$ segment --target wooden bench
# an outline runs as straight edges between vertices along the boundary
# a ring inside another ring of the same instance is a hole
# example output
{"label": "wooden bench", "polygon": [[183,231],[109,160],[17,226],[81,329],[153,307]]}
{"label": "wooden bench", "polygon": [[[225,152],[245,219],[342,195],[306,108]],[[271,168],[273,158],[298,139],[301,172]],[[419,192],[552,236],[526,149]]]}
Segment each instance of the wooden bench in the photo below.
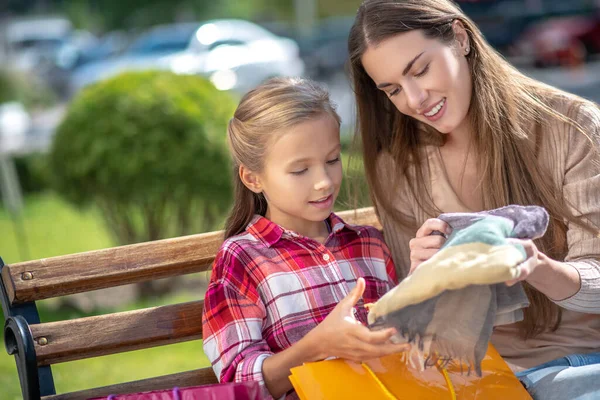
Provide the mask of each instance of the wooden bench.
{"label": "wooden bench", "polygon": [[[217,383],[217,379],[210,367],[147,379],[57,395],[51,369],[53,364],[193,340],[202,339],[202,318],[203,300],[56,322],[40,322],[35,301],[100,289],[205,271],[209,270],[222,240],[222,232],[207,233],[19,263],[4,265],[0,258],[0,294],[5,320],[5,344],[8,353],[15,356],[19,378],[24,399],[67,400],[128,393]],[[381,227],[372,208],[339,212],[342,218],[350,223]]]}

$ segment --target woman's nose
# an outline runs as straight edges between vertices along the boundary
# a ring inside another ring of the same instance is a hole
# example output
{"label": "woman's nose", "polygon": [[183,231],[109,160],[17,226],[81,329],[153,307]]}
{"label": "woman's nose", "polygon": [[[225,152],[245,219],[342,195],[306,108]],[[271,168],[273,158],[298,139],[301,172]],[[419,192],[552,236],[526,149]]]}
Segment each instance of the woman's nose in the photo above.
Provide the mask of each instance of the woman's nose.
{"label": "woman's nose", "polygon": [[406,85],[404,89],[407,101],[409,107],[416,112],[422,112],[426,102],[427,96],[426,91],[421,89],[418,85]]}

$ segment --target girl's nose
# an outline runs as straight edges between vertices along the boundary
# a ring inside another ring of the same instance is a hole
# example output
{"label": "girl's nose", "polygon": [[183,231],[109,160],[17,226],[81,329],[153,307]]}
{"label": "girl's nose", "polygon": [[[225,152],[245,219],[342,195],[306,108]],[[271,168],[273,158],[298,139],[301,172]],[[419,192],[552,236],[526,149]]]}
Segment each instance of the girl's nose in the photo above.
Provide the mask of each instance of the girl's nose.
{"label": "girl's nose", "polygon": [[324,173],[320,178],[315,185],[315,190],[320,191],[326,190],[330,188],[332,185],[332,181],[328,174]]}

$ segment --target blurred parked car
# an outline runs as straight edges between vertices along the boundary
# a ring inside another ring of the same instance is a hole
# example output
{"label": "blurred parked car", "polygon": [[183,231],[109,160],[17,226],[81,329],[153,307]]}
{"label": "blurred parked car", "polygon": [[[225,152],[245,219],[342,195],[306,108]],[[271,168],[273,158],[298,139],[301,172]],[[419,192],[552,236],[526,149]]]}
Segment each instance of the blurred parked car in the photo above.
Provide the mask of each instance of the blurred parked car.
{"label": "blurred parked car", "polygon": [[343,70],[348,57],[348,38],[350,30],[354,22],[354,15],[347,17],[333,17],[324,19],[320,21],[310,43],[311,48],[305,53],[305,61],[310,74],[315,77],[324,78]]}
{"label": "blurred parked car", "polygon": [[125,32],[117,31],[109,32],[98,38],[86,32],[74,31],[67,40],[66,39],[57,51],[51,67],[47,69],[45,79],[53,90],[61,97],[69,97],[71,88],[70,82],[74,70],[81,67],[86,64],[103,60],[116,56],[123,52],[128,43],[128,36]]}
{"label": "blurred parked car", "polygon": [[529,58],[537,67],[560,66],[571,66],[581,64],[591,56],[600,54],[600,14],[589,16],[577,16],[551,19],[534,25],[524,33],[515,46],[515,55]]}
{"label": "blurred parked car", "polygon": [[474,20],[488,42],[498,51],[507,55],[517,55],[514,50],[517,42],[537,24],[550,18],[562,18],[580,15],[587,15],[595,9],[594,0],[461,0],[457,0],[458,4],[469,17]]}
{"label": "blurred parked car", "polygon": [[83,37],[77,33],[71,36],[69,40],[65,42],[57,52],[56,65],[61,68],[67,70],[73,70],[82,66],[85,64],[101,60],[118,55],[124,51],[128,44],[129,39],[127,34],[121,31],[111,31],[98,38]]}
{"label": "blurred parked car", "polygon": [[203,23],[182,23],[157,26],[139,36],[125,51],[121,56],[103,61],[87,64],[74,71],[71,80],[71,92],[75,93],[88,85],[126,71],[156,69],[169,70],[179,74],[198,74],[209,77],[216,87],[222,90],[233,90],[244,92],[271,77],[280,76],[296,76],[304,74],[304,62],[300,59],[298,46],[293,40],[280,37],[249,21],[228,19],[207,21]]}
{"label": "blurred parked car", "polygon": [[6,41],[9,59],[9,61],[13,68],[17,69],[23,72],[39,72],[39,69],[45,67],[49,60],[53,59],[57,51],[72,32],[72,26],[69,20],[61,17],[38,17],[36,18],[27,18],[17,19],[9,22],[5,28]]}

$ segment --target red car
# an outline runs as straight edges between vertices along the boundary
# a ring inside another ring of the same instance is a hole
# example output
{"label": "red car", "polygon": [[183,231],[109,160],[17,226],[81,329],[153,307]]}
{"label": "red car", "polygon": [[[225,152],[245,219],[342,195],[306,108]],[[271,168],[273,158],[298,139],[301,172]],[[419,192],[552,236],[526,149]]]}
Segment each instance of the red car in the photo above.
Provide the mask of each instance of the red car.
{"label": "red car", "polygon": [[587,16],[562,17],[544,21],[529,27],[514,46],[515,55],[530,58],[536,66],[542,67],[553,66],[573,66],[581,64],[592,55],[600,53],[600,12],[595,15]]}

